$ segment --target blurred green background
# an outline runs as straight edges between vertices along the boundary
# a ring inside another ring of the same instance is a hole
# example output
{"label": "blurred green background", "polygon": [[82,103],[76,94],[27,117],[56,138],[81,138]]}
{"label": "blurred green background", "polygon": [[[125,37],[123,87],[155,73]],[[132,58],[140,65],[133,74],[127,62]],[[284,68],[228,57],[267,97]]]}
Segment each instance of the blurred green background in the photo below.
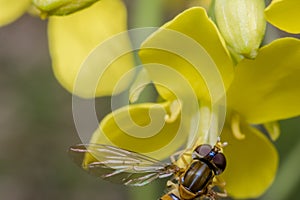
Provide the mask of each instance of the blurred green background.
{"label": "blurred green background", "polygon": [[[55,79],[51,67],[51,62],[48,51],[47,40],[47,22],[27,15],[24,16],[12,24],[0,28],[0,89],[1,93],[0,108],[0,199],[15,200],[61,200],[83,200],[88,199],[111,200],[136,200],[140,199],[149,200],[157,199],[163,193],[165,180],[156,182],[146,187],[138,188],[130,188],[120,185],[110,183],[90,176],[76,166],[67,155],[67,150],[70,145],[80,142],[75,129],[72,114],[72,96],[61,87]],[[270,189],[261,199],[268,200],[277,200],[293,199],[297,196],[300,185],[300,136],[299,132],[300,126],[300,118],[281,121],[282,133],[276,144],[281,157],[280,165],[277,178],[274,184]],[[184,2],[175,0],[167,7],[159,7],[165,11],[163,16],[159,14],[145,17],[145,19],[132,17],[144,12],[138,4],[148,3],[144,0],[136,1],[127,1],[130,15],[130,26],[135,27],[159,24],[170,19],[182,10],[197,1]],[[285,35],[269,26],[266,42]],[[162,5],[159,0],[151,2]],[[164,5],[171,0],[164,0]],[[252,164],[255,168],[255,159]]]}

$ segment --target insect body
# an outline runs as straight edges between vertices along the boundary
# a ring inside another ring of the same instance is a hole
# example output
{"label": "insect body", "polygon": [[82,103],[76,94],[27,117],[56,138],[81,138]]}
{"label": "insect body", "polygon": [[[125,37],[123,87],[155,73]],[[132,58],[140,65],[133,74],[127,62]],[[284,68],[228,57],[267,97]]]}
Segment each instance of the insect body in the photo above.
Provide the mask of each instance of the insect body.
{"label": "insect body", "polygon": [[193,153],[193,160],[184,172],[179,176],[178,185],[175,189],[161,198],[163,200],[190,200],[207,198],[210,199],[214,199],[218,196],[225,196],[212,190],[214,177],[220,174],[225,170],[226,164],[226,159],[223,153],[221,153],[221,146],[216,145],[212,148],[209,144],[202,144],[195,149]]}
{"label": "insect body", "polygon": [[113,182],[121,183],[125,185],[138,186],[142,186],[147,184],[156,179],[168,177],[174,175],[174,177],[170,183],[171,191],[163,196],[160,200],[183,200],[210,199],[214,199],[221,195],[212,189],[216,185],[213,178],[223,172],[226,166],[226,160],[224,155],[222,152],[222,144],[219,142],[213,147],[207,144],[200,145],[192,152],[192,161],[184,168],[178,166],[174,163],[164,164],[157,160],[141,154],[112,146],[99,144],[81,144],[70,147],[69,151],[71,156],[78,165],[93,175],[106,179]]}

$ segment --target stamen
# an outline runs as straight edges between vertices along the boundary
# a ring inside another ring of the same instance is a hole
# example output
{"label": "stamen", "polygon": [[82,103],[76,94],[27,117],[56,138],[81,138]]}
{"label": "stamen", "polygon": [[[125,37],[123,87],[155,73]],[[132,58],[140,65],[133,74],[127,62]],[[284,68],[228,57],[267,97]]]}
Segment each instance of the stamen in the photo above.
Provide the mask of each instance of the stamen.
{"label": "stamen", "polygon": [[226,147],[228,144],[228,142],[223,142],[222,145],[222,147]]}
{"label": "stamen", "polygon": [[223,142],[222,144],[220,137],[218,137],[217,140],[217,142],[215,146],[216,147],[221,151],[222,151],[223,147],[227,146],[228,144],[228,142]]}
{"label": "stamen", "polygon": [[232,132],[235,137],[236,138],[240,140],[245,139],[245,134],[242,133],[240,127],[240,116],[236,114],[232,116],[231,126]]}
{"label": "stamen", "polygon": [[270,122],[263,124],[263,125],[267,131],[272,140],[274,141],[278,138],[280,134],[280,130],[279,123],[276,121],[272,121],[274,122]]}
{"label": "stamen", "polygon": [[176,120],[181,111],[181,108],[180,101],[176,100],[174,100],[169,107],[170,111],[170,114],[166,114],[164,118],[165,120],[165,122],[170,123]]}

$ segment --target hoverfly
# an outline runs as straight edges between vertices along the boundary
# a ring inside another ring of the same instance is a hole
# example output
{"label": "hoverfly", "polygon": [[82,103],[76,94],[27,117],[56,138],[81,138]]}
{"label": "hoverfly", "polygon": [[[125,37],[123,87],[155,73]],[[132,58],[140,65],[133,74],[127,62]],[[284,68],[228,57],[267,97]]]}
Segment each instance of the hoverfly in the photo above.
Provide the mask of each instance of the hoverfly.
{"label": "hoverfly", "polygon": [[[226,144],[218,142],[213,147],[208,144],[203,144],[196,147],[190,155],[192,162],[182,161],[186,162],[186,167],[179,167],[175,162],[174,158],[170,158],[174,162],[167,164],[159,161],[153,158],[134,152],[109,145],[99,144],[79,144],[70,147],[69,151],[70,155],[79,166],[95,176],[117,183],[133,186],[143,186],[159,178],[174,176],[173,180],[168,182],[169,188],[169,192],[160,198],[160,200],[186,200],[209,199],[213,200],[219,197],[226,197],[226,191],[218,192],[213,189],[215,186],[224,187],[214,179],[225,170],[226,164],[226,159],[222,151],[222,147]],[[95,158],[92,162],[85,163],[84,160],[87,154],[91,155]]]}

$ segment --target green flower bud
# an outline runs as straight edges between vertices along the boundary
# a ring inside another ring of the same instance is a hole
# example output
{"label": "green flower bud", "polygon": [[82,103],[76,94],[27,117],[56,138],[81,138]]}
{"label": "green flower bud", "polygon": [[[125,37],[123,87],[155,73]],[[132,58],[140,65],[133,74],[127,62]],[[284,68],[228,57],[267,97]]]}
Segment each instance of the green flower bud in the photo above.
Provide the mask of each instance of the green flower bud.
{"label": "green flower bud", "polygon": [[214,10],[214,14],[217,25],[222,35],[227,43],[232,49],[234,52],[242,55],[249,58],[255,58],[257,54],[257,51],[262,41],[265,32],[266,22],[264,18],[264,11],[265,5],[264,0],[215,0]]}
{"label": "green flower bud", "polygon": [[40,14],[42,18],[46,18],[47,16],[54,15],[67,15],[87,7],[100,0],[33,0],[33,3],[41,13],[42,14]]}

